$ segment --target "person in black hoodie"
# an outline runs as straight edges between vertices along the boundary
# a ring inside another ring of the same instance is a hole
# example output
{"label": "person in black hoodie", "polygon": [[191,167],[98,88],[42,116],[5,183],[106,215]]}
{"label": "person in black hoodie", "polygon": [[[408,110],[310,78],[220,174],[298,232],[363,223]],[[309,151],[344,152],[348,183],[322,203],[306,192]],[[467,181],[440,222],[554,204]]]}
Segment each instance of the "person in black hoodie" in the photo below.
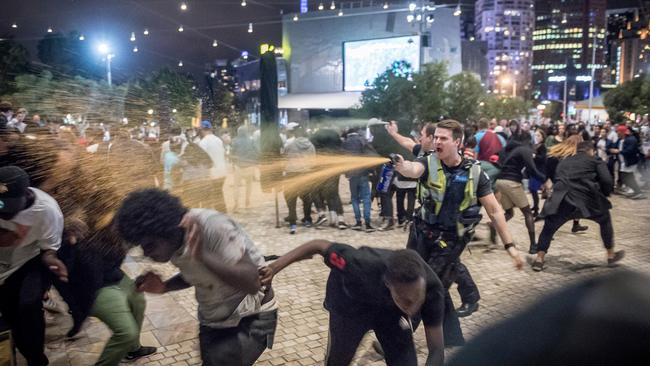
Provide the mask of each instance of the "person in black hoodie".
{"label": "person in black hoodie", "polygon": [[[545,144],[544,144],[546,136],[544,132],[540,127],[535,131],[534,152],[534,162],[537,169],[541,171],[546,171],[547,151]],[[539,196],[538,192],[544,182],[534,177],[529,177],[529,191],[533,199],[533,206],[532,211],[535,218],[537,218],[539,211]]]}
{"label": "person in black hoodie", "polygon": [[[338,190],[339,184],[340,174],[338,173],[326,178],[312,193],[312,198],[319,214],[319,216],[316,222],[316,226],[320,226],[328,220],[326,212],[329,210],[331,218],[330,226],[337,227],[341,230],[345,230],[349,227],[345,222],[343,208]],[[342,143],[340,135],[335,129],[327,128],[321,128],[312,135],[310,139],[318,155],[336,155],[341,154],[341,147]]]}
{"label": "person in black hoodie", "polygon": [[535,165],[533,158],[533,153],[529,133],[515,135],[511,138],[503,151],[499,159],[501,163],[501,172],[496,182],[496,189],[501,194],[500,199],[500,203],[505,211],[506,220],[510,220],[513,216],[513,208],[518,207],[524,216],[527,229],[529,234],[530,244],[529,253],[533,254],[537,252],[535,241],[535,236],[534,217],[529,204],[528,199],[522,185],[523,176],[522,172],[525,167],[529,175],[541,181],[546,181],[545,174],[539,171]]}
{"label": "person in black hoodie", "polygon": [[604,162],[595,159],[592,141],[583,141],[578,144],[577,153],[564,159],[558,164],[553,193],[544,206],[542,213],[545,218],[545,223],[539,238],[537,256],[532,265],[533,271],[541,271],[544,267],[544,258],[548,250],[554,234],[562,225],[571,219],[580,218],[587,218],[596,222],[600,225],[600,234],[607,252],[607,262],[610,266],[624,258],[624,251],[614,251],[613,227],[609,211],[612,207],[607,197],[613,190],[612,178]]}

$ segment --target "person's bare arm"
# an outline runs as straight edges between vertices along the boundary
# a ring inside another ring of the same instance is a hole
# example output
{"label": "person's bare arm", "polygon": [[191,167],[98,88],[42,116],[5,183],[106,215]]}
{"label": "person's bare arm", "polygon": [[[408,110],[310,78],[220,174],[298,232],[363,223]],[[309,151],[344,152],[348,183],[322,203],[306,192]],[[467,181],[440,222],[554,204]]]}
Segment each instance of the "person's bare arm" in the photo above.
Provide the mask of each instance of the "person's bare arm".
{"label": "person's bare arm", "polygon": [[428,351],[428,356],[425,365],[428,366],[442,366],[444,362],[444,343],[443,328],[441,324],[437,326],[425,326],[424,328]]}
{"label": "person's bare arm", "polygon": [[405,161],[402,155],[396,154],[397,158],[395,165],[395,170],[397,171],[405,177],[412,178],[419,178],[425,171],[424,165],[418,162]]}
{"label": "person's bare arm", "polygon": [[326,251],[330,248],[332,242],[325,240],[317,240],[319,239],[309,241],[292,250],[260,270],[261,281],[262,285],[268,285],[271,283],[273,276],[289,265],[295,262],[311,258],[316,254],[325,255]]}
{"label": "person's bare arm", "polygon": [[397,121],[390,121],[388,125],[385,126],[388,133],[399,145],[412,152],[416,144],[416,142],[412,139],[408,137],[400,135],[398,131]]}

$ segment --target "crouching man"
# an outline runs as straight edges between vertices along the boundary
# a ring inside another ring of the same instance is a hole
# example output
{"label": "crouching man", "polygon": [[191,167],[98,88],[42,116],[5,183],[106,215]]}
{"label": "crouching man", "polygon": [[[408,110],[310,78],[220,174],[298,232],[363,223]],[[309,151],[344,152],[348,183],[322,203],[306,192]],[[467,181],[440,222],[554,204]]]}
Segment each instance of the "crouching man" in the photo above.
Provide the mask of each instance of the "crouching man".
{"label": "crouching man", "polygon": [[200,349],[204,366],[232,365],[252,365],[266,348],[271,348],[277,322],[277,306],[270,286],[262,287],[257,272],[266,265],[263,256],[242,228],[228,216],[210,209],[189,209],[183,206],[178,198],[158,189],[145,189],[128,194],[116,215],[117,228],[121,236],[127,241],[141,246],[145,255],[157,262],[171,261],[181,272],[164,282],[157,274],[149,272],[138,278],[135,283],[140,291],[161,294],[194,286],[198,307]]}
{"label": "crouching man", "polygon": [[413,337],[413,320],[422,319],[429,353],[426,366],[443,366],[444,346],[442,323],[444,310],[444,288],[436,275],[414,250],[389,250],[366,247],[356,248],[323,240],[312,240],[296,248],[261,270],[262,283],[270,286],[273,276],[290,264],[319,254],[323,256],[325,264],[331,269],[326,288],[325,307],[330,312],[328,345],[325,365],[330,366],[340,366],[349,365],[363,336],[370,330],[374,331],[383,349],[387,365],[416,366],[417,360]]}

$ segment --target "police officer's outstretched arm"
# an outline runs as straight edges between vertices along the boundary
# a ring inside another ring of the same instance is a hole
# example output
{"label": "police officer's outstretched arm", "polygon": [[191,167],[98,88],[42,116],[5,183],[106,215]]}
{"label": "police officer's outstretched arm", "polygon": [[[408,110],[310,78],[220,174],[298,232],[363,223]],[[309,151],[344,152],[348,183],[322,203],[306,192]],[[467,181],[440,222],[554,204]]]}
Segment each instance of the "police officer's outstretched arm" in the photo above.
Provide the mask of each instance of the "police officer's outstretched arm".
{"label": "police officer's outstretched arm", "polygon": [[501,206],[496,199],[493,193],[487,195],[479,198],[480,203],[484,207],[503,243],[506,250],[514,262],[517,269],[523,269],[523,262],[515,246],[514,246],[512,237],[508,229],[503,210]]}
{"label": "police officer's outstretched arm", "polygon": [[311,258],[316,254],[324,255],[333,243],[329,241],[316,239],[307,242],[292,250],[267,266],[262,268],[259,270],[260,280],[262,285],[269,285],[273,278],[273,276],[286,267],[295,262]]}
{"label": "police officer's outstretched arm", "polygon": [[395,154],[396,158],[395,165],[395,170],[405,177],[412,178],[420,178],[425,171],[425,168],[423,164],[416,162],[406,161],[400,154]]}

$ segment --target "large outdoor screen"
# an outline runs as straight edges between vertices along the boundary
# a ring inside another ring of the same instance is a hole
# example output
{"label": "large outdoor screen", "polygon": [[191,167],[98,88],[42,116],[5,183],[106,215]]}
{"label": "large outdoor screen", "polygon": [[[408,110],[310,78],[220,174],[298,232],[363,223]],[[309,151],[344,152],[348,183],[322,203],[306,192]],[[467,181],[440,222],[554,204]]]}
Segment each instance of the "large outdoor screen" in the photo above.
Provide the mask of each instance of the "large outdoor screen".
{"label": "large outdoor screen", "polygon": [[371,84],[378,74],[382,73],[395,61],[407,61],[411,66],[414,72],[419,71],[420,61],[420,40],[418,36],[407,36],[403,37],[396,37],[357,41],[344,42],[343,46],[344,62],[344,91],[362,91],[367,88],[367,84]]}

